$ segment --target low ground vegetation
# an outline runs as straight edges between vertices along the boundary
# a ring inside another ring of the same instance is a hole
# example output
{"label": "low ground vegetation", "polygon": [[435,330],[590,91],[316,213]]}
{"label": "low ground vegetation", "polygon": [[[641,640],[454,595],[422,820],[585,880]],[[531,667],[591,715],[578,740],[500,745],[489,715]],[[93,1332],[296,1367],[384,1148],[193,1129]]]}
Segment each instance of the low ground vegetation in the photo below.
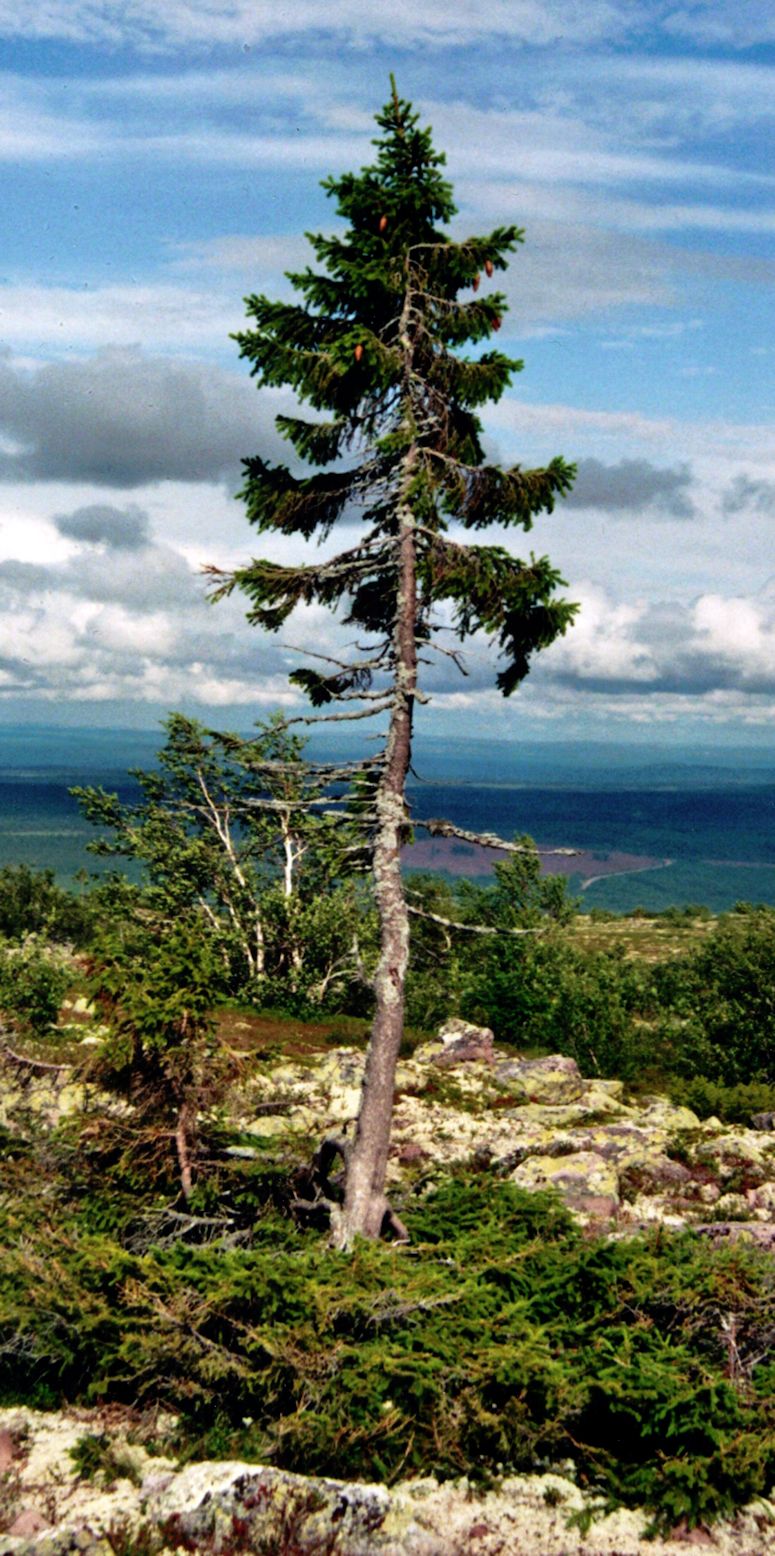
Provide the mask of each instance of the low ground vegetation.
{"label": "low ground vegetation", "polygon": [[[743,1245],[719,1251],[688,1236],[658,1234],[615,1242],[586,1239],[554,1200],[478,1174],[450,1174],[416,1188],[401,1209],[413,1226],[412,1250],[363,1244],[347,1257],[277,1213],[269,1164],[246,1175],[243,1191],[253,1210],[249,1246],[160,1242],[135,1253],[124,1228],[95,1231],[91,1204],[51,1180],[45,1217],[18,1193],[25,1160],[18,1144],[13,1152],[17,1191],[13,1210],[6,1211],[0,1271],[0,1390],[4,1400],[52,1408],[64,1400],[162,1405],[177,1417],[167,1449],[186,1456],[245,1457],[304,1472],[391,1481],[413,1474],[468,1475],[486,1486],[504,1474],[572,1460],[580,1485],[601,1489],[610,1502],[651,1506],[660,1526],[713,1518],[768,1490],[775,1474],[772,1364],[763,1361],[774,1319],[771,1260]],[[732,1305],[735,1313],[734,1369],[724,1319]]]}
{"label": "low ground vegetation", "polygon": [[[70,951],[52,944],[19,912],[0,948],[0,1003],[13,1065],[77,1064],[86,1089],[80,1105],[48,1129],[32,1109],[9,1120],[0,1137],[0,1395],[49,1409],[67,1401],[163,1406],[176,1414],[173,1449],[182,1455],[243,1455],[294,1470],[387,1480],[422,1472],[496,1482],[502,1474],[571,1460],[578,1480],[614,1501],[649,1506],[659,1527],[707,1521],[768,1490],[775,1478],[772,1341],[775,1327],[772,1256],[743,1242],[727,1247],[667,1229],[614,1240],[585,1233],[551,1196],[526,1192],[479,1165],[408,1173],[397,1203],[413,1234],[409,1248],[360,1244],[348,1255],[331,1250],[314,1219],[292,1216],[314,1140],[240,1132],[222,1099],[258,1061],[303,1059],[331,1045],[365,1046],[369,1008],[364,982],[332,983],[321,1001],[294,995],[278,1007],[278,981],[234,980],[234,964],[193,904],[172,923],[149,892],[115,886],[111,913],[103,884],[96,927]],[[484,888],[414,878],[415,916],[406,1053],[450,1014],[482,1020],[517,1051],[568,1054],[588,1076],[621,1077],[632,1090],[669,1090],[701,1115],[744,1123],[775,1106],[775,912],[744,907],[719,919],[579,920],[562,887],[544,885],[536,861]],[[535,931],[521,936],[466,936],[449,926],[456,921]],[[358,923],[361,958],[370,958],[368,901]]]}

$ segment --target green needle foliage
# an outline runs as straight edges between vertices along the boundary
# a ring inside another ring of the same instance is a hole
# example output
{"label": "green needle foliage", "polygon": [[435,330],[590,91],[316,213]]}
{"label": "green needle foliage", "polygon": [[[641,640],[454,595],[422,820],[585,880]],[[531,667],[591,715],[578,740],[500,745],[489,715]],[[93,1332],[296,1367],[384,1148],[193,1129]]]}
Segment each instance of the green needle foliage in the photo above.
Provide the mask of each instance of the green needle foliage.
{"label": "green needle foliage", "polygon": [[6,1020],[23,1034],[44,1035],[55,1026],[63,999],[72,981],[72,969],[64,958],[34,936],[30,936],[22,944],[13,946],[0,943],[0,1026]]}
{"label": "green needle foliage", "polygon": [[[410,1251],[361,1242],[347,1258],[302,1231],[278,1237],[276,1219],[259,1220],[252,1248],[174,1246],[137,1255],[61,1215],[8,1198],[0,1216],[0,1392],[13,1399],[160,1402],[180,1413],[178,1446],[189,1454],[252,1458],[302,1472],[392,1481],[409,1474],[468,1475],[486,1485],[504,1474],[573,1462],[579,1482],[613,1503],[647,1506],[660,1527],[709,1520],[767,1492],[775,1475],[774,1367],[765,1359],[775,1317],[772,1260],[744,1244],[717,1248],[684,1234],[589,1242],[548,1196],[528,1195],[509,1183],[463,1173],[421,1190],[410,1210],[417,1245]],[[729,1346],[729,1315],[734,1317],[734,1349]]]}
{"label": "green needle foliage", "polygon": [[90,991],[109,1030],[91,1066],[92,1077],[125,1094],[134,1105],[136,1143],[162,1162],[175,1150],[183,1195],[190,1198],[195,1180],[200,1111],[216,1099],[224,1066],[215,1049],[211,1005],[222,972],[213,943],[192,916],[172,920],[131,921],[107,927],[92,949]]}
{"label": "green needle foliage", "polygon": [[[276,421],[300,460],[320,468],[313,475],[270,463],[259,455],[246,459],[243,493],[249,520],[257,529],[324,538],[338,521],[362,510],[365,534],[356,547],[326,563],[299,568],[258,560],[226,577],[219,592],[240,587],[251,600],[251,620],[275,631],[298,603],[344,605],[345,619],[379,637],[392,629],[396,587],[397,492],[402,483],[415,515],[421,598],[417,613],[418,635],[430,637],[432,606],[449,602],[460,637],[482,630],[496,640],[506,660],[497,683],[508,693],[527,672],[530,655],[567,629],[575,609],[554,593],[561,579],[545,557],[521,563],[500,546],[464,546],[445,539],[449,518],[471,530],[498,524],[530,529],[534,518],[569,490],[576,469],[558,457],[541,469],[501,468],[486,464],[477,407],[498,399],[523,363],[496,350],[477,349],[500,327],[507,305],[502,293],[477,294],[482,272],[502,271],[524,234],[515,226],[498,227],[487,235],[454,242],[440,227],[456,214],[451,188],[441,171],[445,160],[411,108],[395,94],[376,119],[381,131],[375,165],[323,183],[349,227],[342,236],[308,235],[322,273],[308,268],[288,275],[302,301],[290,304],[254,294],[245,299],[252,326],[235,337],[262,385],[289,386],[327,420],[282,415]],[[293,676],[320,703],[371,683],[376,666],[366,663],[359,672],[341,667],[333,675],[307,670]],[[411,481],[405,486],[405,460],[413,453]],[[456,354],[464,346],[478,348],[466,358]]]}

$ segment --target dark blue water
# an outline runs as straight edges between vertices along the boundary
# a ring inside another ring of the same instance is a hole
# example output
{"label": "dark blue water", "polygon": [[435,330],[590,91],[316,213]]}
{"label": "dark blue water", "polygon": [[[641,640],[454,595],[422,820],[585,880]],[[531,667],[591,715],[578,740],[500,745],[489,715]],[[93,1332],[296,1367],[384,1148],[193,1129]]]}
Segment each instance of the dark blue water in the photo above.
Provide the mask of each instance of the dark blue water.
{"label": "dark blue water", "polygon": [[775,785],[749,789],[664,791],[555,788],[508,789],[504,787],[425,785],[412,789],[414,811],[422,817],[443,816],[461,826],[489,830],[508,837],[524,831],[548,846],[572,846],[597,852],[618,850],[639,855],[765,863],[775,866]]}
{"label": "dark blue water", "polygon": [[[414,784],[410,794],[416,817],[442,816],[465,828],[511,836],[526,832],[546,847],[571,846],[601,855],[618,851],[673,863],[648,873],[615,876],[596,882],[583,893],[586,904],[625,910],[638,904],[654,908],[699,901],[717,910],[741,900],[775,902],[775,783],[761,780],[747,786],[740,782],[740,769],[732,776],[702,773],[693,787],[691,769],[682,774],[682,783],[650,789],[640,775],[637,787],[613,786],[611,772],[600,769],[596,787],[594,763],[574,784],[571,763],[553,766],[546,756],[532,781],[509,782],[507,764],[495,784],[460,780],[462,761],[459,747],[453,769],[455,780]],[[0,864],[24,862],[34,868],[50,868],[63,883],[70,882],[77,871],[102,867],[86,849],[93,834],[67,790],[71,784],[99,784],[131,801],[139,792],[127,773],[129,765],[150,766],[160,743],[159,735],[101,732],[67,732],[55,741],[41,735],[5,741],[0,749]],[[444,770],[443,750],[434,754],[435,771]],[[554,782],[541,781],[538,772],[554,772]],[[472,769],[482,774],[481,751]]]}

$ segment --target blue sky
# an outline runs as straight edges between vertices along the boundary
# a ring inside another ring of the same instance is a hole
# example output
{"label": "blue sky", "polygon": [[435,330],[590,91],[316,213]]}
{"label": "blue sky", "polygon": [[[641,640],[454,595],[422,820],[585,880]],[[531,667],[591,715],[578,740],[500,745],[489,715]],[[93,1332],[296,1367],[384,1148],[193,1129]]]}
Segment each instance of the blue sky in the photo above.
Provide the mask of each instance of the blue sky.
{"label": "blue sky", "polygon": [[[492,455],[531,465],[559,451],[580,464],[574,499],[511,546],[549,552],[583,607],[574,631],[545,655],[509,705],[492,693],[493,663],[485,644],[473,646],[467,681],[437,680],[428,728],[504,735],[767,740],[775,715],[775,458],[773,454],[773,34],[772,7],[756,0],[467,0],[381,5],[355,0],[167,0],[0,0],[0,164],[5,232],[0,282],[0,720],[151,725],[172,706],[232,726],[294,701],[285,679],[297,656],[246,626],[238,603],[208,607],[198,569],[205,560],[230,565],[256,548],[237,502],[240,457],[257,451],[283,457],[272,421],[285,396],[255,393],[228,334],[241,326],[246,291],[285,292],[284,270],[306,260],[304,232],[336,221],[319,179],[369,161],[373,120],[393,70],[446,151],[459,207],[459,235],[515,220],[527,234],[506,278],[510,309],[500,340],[527,365],[486,423]],[[309,611],[286,634],[296,644],[336,643],[339,629],[323,612]],[[297,555],[290,543],[260,545],[280,559]]]}

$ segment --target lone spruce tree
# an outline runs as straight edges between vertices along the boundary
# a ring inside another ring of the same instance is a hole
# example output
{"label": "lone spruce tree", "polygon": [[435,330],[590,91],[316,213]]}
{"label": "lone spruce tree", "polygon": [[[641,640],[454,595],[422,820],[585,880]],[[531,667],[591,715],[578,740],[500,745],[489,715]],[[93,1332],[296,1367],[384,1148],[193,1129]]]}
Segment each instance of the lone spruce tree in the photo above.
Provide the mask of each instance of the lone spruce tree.
{"label": "lone spruce tree", "polygon": [[523,234],[514,225],[456,242],[442,229],[456,211],[442,156],[391,78],[392,96],[378,117],[377,160],[360,171],[323,182],[348,228],[335,236],[309,235],[319,268],[288,275],[301,301],[284,302],[253,295],[246,300],[252,327],[235,337],[261,384],[290,386],[323,420],[280,416],[276,424],[314,473],[298,475],[257,455],[246,460],[243,498],[256,529],[324,540],[338,521],[363,516],[358,544],[314,565],[286,566],[262,558],[217,579],[215,597],[239,587],[250,598],[249,620],[275,632],[301,602],[338,607],[362,639],[348,659],[311,655],[323,668],[300,668],[290,676],[316,706],[349,704],[323,718],[386,716],[387,734],[378,756],[360,764],[360,802],[349,810],[358,819],[373,873],[382,945],[374,982],[376,1006],[354,1143],[338,1143],[346,1164],[344,1206],[336,1212],[335,1239],[345,1246],[358,1234],[374,1238],[388,1225],[403,1233],[384,1195],[396,1063],[402,1036],[410,924],[399,859],[410,826],[406,794],[415,703],[427,699],[418,684],[418,669],[434,652],[451,653],[436,641],[441,603],[460,640],[479,632],[495,643],[502,660],[496,683],[507,697],[527,673],[532,654],[565,633],[576,608],[555,592],[564,581],[545,557],[520,561],[499,545],[466,544],[447,535],[450,520],[468,531],[505,524],[530,529],[533,518],[570,489],[575,470],[560,457],[539,469],[501,468],[485,463],[477,408],[500,397],[521,363],[480,345],[499,329],[506,306],[502,293],[479,290],[481,279],[503,269]]}

